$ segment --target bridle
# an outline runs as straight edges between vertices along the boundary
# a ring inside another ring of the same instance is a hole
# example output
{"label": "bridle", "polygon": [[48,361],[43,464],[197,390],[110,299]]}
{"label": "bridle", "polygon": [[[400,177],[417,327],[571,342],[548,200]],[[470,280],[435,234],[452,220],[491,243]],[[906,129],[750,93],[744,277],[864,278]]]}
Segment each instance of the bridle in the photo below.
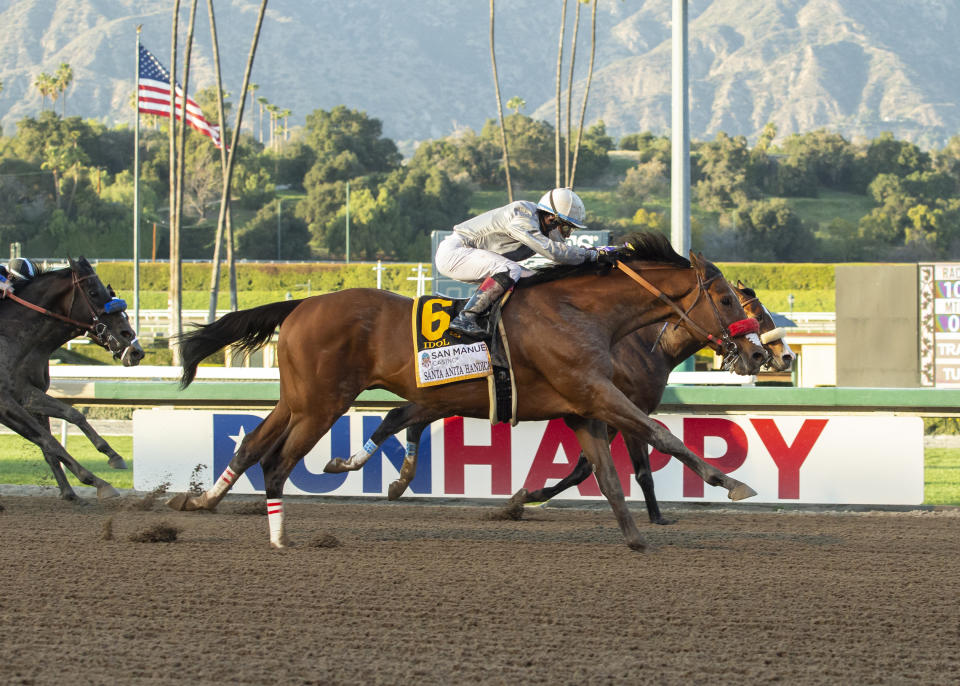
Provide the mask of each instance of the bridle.
{"label": "bridle", "polygon": [[66,312],[72,312],[75,299],[78,291],[90,314],[91,321],[86,323],[43,307],[22,298],[11,292],[5,292],[4,299],[10,299],[27,308],[69,324],[80,331],[85,331],[90,338],[115,355],[119,355],[127,346],[113,335],[108,325],[100,320],[103,315],[126,311],[126,303],[121,299],[114,297],[104,303],[98,311],[81,285],[83,281],[95,277],[93,273],[80,277],[75,270],[71,269],[72,282],[71,287],[71,302]]}
{"label": "bridle", "polygon": [[[708,285],[722,275],[718,273],[704,281],[699,271],[696,272],[698,293],[694,301],[685,311],[672,299],[634,270],[618,259],[614,265],[628,276],[670,307],[679,318],[677,326],[681,325],[705,340],[707,345],[724,358],[724,368],[740,354],[734,338],[759,333],[759,324],[756,319],[750,317],[733,322],[728,326],[724,324],[718,308],[713,300],[706,292]],[[689,313],[696,306],[701,296],[705,296],[711,307],[722,333],[719,339],[689,317]],[[654,348],[667,327],[666,322],[654,344]]]}

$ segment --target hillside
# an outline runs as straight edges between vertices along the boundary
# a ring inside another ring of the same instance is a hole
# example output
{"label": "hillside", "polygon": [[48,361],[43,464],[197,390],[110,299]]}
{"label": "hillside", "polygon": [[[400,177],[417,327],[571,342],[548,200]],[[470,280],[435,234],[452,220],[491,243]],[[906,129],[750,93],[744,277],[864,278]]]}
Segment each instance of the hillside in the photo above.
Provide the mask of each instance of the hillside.
{"label": "hillside", "polygon": [[[691,126],[694,138],[712,138],[718,131],[753,136],[770,120],[782,135],[828,126],[850,138],[873,137],[884,130],[926,146],[939,146],[960,128],[960,64],[952,58],[960,21],[960,4],[946,0],[920,0],[908,3],[868,0],[691,0],[690,7]],[[442,136],[464,126],[478,129],[485,119],[496,116],[488,49],[488,2],[425,0],[414,4],[377,0],[345,0],[339,3],[271,3],[265,20],[253,80],[261,86],[257,95],[293,112],[290,123],[301,126],[308,112],[342,103],[382,119],[386,135],[402,143]],[[71,64],[76,78],[67,95],[67,113],[113,122],[132,122],[129,103],[133,88],[135,26],[143,23],[143,43],[169,66],[171,4],[128,0],[20,0],[0,5],[0,81],[0,122],[8,133],[20,118],[39,112],[41,101],[33,83],[40,71],[53,72],[62,61]],[[670,123],[670,2],[599,0],[596,69],[586,120],[604,119],[613,135],[645,130],[666,133]],[[552,122],[559,5],[536,0],[498,1],[496,34],[502,95],[526,99],[526,111]],[[258,5],[254,0],[217,4],[225,88],[238,93]],[[214,83],[206,3],[199,3],[191,90]],[[589,53],[589,12],[582,13],[575,98],[581,94]],[[185,33],[187,1],[180,23]],[[568,13],[572,30],[573,5]]]}

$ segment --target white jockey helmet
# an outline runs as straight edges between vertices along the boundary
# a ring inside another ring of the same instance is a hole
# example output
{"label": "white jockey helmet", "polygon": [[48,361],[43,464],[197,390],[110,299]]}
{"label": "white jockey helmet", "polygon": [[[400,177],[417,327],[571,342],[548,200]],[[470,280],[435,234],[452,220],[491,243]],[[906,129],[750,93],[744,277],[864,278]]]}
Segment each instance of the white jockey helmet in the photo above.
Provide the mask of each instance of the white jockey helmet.
{"label": "white jockey helmet", "polygon": [[36,268],[30,260],[18,257],[10,260],[8,267],[8,271],[15,277],[22,280],[29,280],[36,276]]}
{"label": "white jockey helmet", "polygon": [[586,216],[584,204],[578,195],[569,188],[556,188],[543,195],[538,203],[538,208],[556,216],[577,228],[586,229],[585,220]]}

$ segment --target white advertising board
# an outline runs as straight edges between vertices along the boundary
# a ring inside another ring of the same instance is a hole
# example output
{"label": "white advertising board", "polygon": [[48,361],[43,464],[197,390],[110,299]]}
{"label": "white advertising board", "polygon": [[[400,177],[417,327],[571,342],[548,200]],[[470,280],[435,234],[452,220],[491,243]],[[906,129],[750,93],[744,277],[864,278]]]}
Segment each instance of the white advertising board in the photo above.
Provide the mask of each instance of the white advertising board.
{"label": "white advertising board", "polygon": [[[707,461],[751,486],[759,494],[749,502],[772,503],[915,505],[923,502],[923,427],[921,418],[884,415],[767,416],[759,415],[713,416],[660,415],[655,417]],[[454,417],[434,423],[422,436],[417,475],[407,494],[419,497],[504,499],[522,487],[532,490],[555,483],[569,473],[579,457],[579,443],[561,420],[492,426],[483,420]],[[227,466],[243,436],[255,429],[266,413],[157,409],[134,412],[134,488],[149,491],[166,482],[173,491],[187,490],[192,481],[208,488]],[[286,494],[385,496],[389,483],[397,477],[406,450],[402,435],[388,439],[359,472],[327,475],[321,470],[331,457],[348,457],[363,446],[382,419],[382,413],[350,413],[341,418],[294,470],[284,489]],[[674,458],[651,451],[657,498],[669,502],[727,502],[726,491],[706,484]],[[623,442],[618,436],[611,449],[628,500],[642,500]],[[256,464],[236,482],[234,493],[263,493],[263,475]],[[560,495],[561,499],[602,499],[593,476]]]}

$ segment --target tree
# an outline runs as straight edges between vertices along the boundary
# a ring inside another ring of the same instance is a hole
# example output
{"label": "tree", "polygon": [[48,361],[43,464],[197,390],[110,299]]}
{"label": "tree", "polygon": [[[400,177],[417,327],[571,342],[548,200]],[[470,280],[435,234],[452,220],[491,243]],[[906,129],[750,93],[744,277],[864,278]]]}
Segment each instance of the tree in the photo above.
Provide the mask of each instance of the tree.
{"label": "tree", "polygon": [[58,92],[62,94],[62,116],[66,118],[66,91],[72,83],[74,75],[72,69],[68,63],[62,62],[53,76],[55,86]]}
{"label": "tree", "polygon": [[555,123],[554,127],[555,141],[555,187],[561,187],[561,105],[562,61],[566,22],[567,0],[561,0],[561,18],[557,56],[556,77],[555,114]]}
{"label": "tree", "polygon": [[593,0],[591,15],[591,50],[588,71],[580,113],[577,142],[574,148],[574,153],[570,176],[568,185],[573,189],[576,172],[581,141],[580,135],[583,131],[586,107],[590,87],[592,80],[594,65],[596,42],[596,28],[597,0]]}
{"label": "tree", "polygon": [[518,96],[514,96],[506,102],[506,107],[513,110],[515,114],[517,114],[526,107],[526,101]]}
{"label": "tree", "polygon": [[489,9],[489,45],[499,124],[504,172],[507,188],[508,202],[513,202],[513,191],[510,173],[510,158],[508,150],[506,131],[502,109],[500,90],[496,64],[494,34],[494,23],[495,13],[494,0],[490,0]]}
{"label": "tree", "polygon": [[35,79],[34,85],[41,94],[41,111],[45,110],[45,100],[49,95],[52,99],[53,93],[53,79],[49,74],[41,73]]}
{"label": "tree", "polygon": [[300,260],[310,255],[309,243],[311,236],[306,222],[297,215],[294,203],[290,202],[280,205],[282,199],[278,198],[260,208],[253,218],[237,232],[237,250],[244,258],[269,260],[278,259],[288,260],[293,259]]}
{"label": "tree", "polygon": [[554,177],[552,161],[554,137],[552,127],[546,123],[521,114],[512,114],[505,118],[502,129],[498,129],[494,120],[488,120],[479,135],[490,144],[495,146],[498,135],[506,133],[511,141],[512,154],[513,180],[517,187],[543,189],[551,186]]}
{"label": "tree", "polygon": [[696,183],[696,191],[701,204],[705,208],[711,210],[723,210],[742,205],[758,195],[758,190],[749,184],[747,174],[749,155],[746,139],[742,136],[731,137],[721,131],[712,142],[703,144],[697,148],[699,179]]}
{"label": "tree", "polygon": [[402,158],[392,140],[382,137],[382,125],[379,119],[368,117],[366,113],[355,110],[349,110],[342,104],[329,111],[317,110],[307,115],[303,141],[315,152],[316,160],[305,180],[305,184],[312,185],[337,181],[346,181],[364,175],[389,172],[400,165]]}
{"label": "tree", "polygon": [[257,100],[259,107],[259,141],[262,145],[264,143],[263,128],[263,112],[265,108],[269,105],[269,102],[265,96],[259,96]]}
{"label": "tree", "polygon": [[289,136],[288,119],[292,112],[290,109],[284,109],[279,112],[279,117],[283,119],[283,135],[282,140],[285,141],[289,140]]}
{"label": "tree", "polygon": [[[243,114],[252,68],[268,0],[261,0],[252,40],[246,63],[235,124],[233,128],[224,172],[218,224],[218,233],[221,225],[225,224],[228,232],[226,238],[228,257],[228,267],[230,272],[231,310],[237,310],[238,306],[232,230],[228,221],[231,192],[232,174],[235,167]],[[211,285],[211,307],[215,315],[216,285]],[[213,284],[218,284],[219,278],[212,278]],[[213,317],[208,311],[208,317]]]}
{"label": "tree", "polygon": [[570,176],[571,155],[570,154],[572,97],[574,78],[574,70],[580,15],[580,7],[586,0],[575,0],[575,12],[573,30],[571,41],[571,49],[568,72],[565,126],[564,161],[564,186],[571,186]]}
{"label": "tree", "polygon": [[743,204],[736,210],[738,235],[742,244],[747,250],[748,258],[759,261],[777,260],[784,261],[793,261],[804,258],[816,257],[816,241],[811,231],[783,199],[776,198]]}

